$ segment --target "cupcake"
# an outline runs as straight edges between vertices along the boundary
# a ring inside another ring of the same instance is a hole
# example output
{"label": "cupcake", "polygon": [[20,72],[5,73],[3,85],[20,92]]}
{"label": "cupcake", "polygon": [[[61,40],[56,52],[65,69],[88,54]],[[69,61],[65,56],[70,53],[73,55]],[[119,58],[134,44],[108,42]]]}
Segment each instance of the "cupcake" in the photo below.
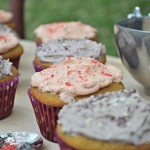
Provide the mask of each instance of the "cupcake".
{"label": "cupcake", "polygon": [[16,27],[16,25],[14,21],[13,20],[13,14],[11,12],[0,9],[0,23],[3,24],[4,24],[8,26],[13,29],[17,28]]}
{"label": "cupcake", "polygon": [[23,48],[19,42],[19,40],[14,34],[10,32],[10,34],[7,30],[7,32],[2,31],[2,33],[0,29],[0,55],[2,55],[4,59],[9,59],[18,70],[19,65],[19,61],[21,56],[23,53]]}
{"label": "cupcake", "polygon": [[41,44],[40,43],[52,40],[61,39],[80,39],[87,38],[93,40],[97,40],[97,30],[89,25],[83,23],[78,21],[72,21],[70,22],[57,22],[49,24],[44,24],[37,27],[34,32],[35,33],[36,41],[37,45]]}
{"label": "cupcake", "polygon": [[150,148],[150,103],[139,96],[138,92],[134,90],[122,90],[120,91],[107,93],[99,95],[92,96],[81,101],[71,103],[63,107],[60,111],[58,115],[58,123],[56,131],[57,139],[60,146],[61,150],[106,150],[149,150]]}
{"label": "cupcake", "polygon": [[35,69],[35,71],[40,71],[51,66],[52,64],[56,64],[61,62],[64,61],[67,56],[76,57],[74,56],[79,56],[95,58],[96,59],[103,63],[107,62],[106,61],[106,51],[105,46],[100,43],[86,39],[74,40],[70,40],[63,39],[59,40],[55,40],[47,42],[42,43],[38,48],[37,46],[36,54],[33,63],[33,65]]}
{"label": "cupcake", "polygon": [[111,65],[105,65],[96,60],[92,58],[86,57],[88,58],[80,57],[67,57],[63,62],[53,65],[49,68],[42,70],[44,71],[34,73],[34,74],[31,78],[31,85],[28,92],[40,130],[44,137],[51,141],[55,141],[54,131],[56,124],[58,111],[66,104],[72,101],[82,100],[83,98],[88,97],[93,94],[105,93],[106,92],[124,89],[123,83],[121,83],[122,79],[122,72],[117,68]]}
{"label": "cupcake", "polygon": [[11,113],[13,109],[15,94],[18,83],[18,72],[15,67],[12,66],[12,63],[7,60],[4,60],[1,55],[0,58],[0,119],[2,119],[8,117]]}

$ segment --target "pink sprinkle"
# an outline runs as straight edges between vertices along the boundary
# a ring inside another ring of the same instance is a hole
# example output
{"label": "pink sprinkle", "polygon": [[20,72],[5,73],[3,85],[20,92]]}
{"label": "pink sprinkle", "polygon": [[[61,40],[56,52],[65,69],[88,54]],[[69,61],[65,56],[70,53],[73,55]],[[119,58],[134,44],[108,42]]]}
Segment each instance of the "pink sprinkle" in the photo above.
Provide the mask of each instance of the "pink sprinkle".
{"label": "pink sprinkle", "polygon": [[86,72],[90,72],[90,68],[89,66],[86,70]]}
{"label": "pink sprinkle", "polygon": [[52,74],[51,77],[52,79],[54,76],[54,74]]}
{"label": "pink sprinkle", "polygon": [[75,70],[71,70],[67,72],[67,75],[69,75],[74,72],[77,72]]}
{"label": "pink sprinkle", "polygon": [[73,70],[71,70],[67,72],[67,75],[70,75],[72,71]]}
{"label": "pink sprinkle", "polygon": [[5,36],[0,35],[0,40],[6,42],[7,40]]}
{"label": "pink sprinkle", "polygon": [[82,71],[78,70],[78,73],[81,74],[81,72]]}
{"label": "pink sprinkle", "polygon": [[68,56],[67,55],[66,60],[70,60],[71,58],[72,57]]}
{"label": "pink sprinkle", "polygon": [[49,80],[51,78],[47,77],[49,78],[45,78],[45,80]]}
{"label": "pink sprinkle", "polygon": [[113,76],[111,74],[103,72],[100,73],[103,75],[108,76]]}
{"label": "pink sprinkle", "polygon": [[91,59],[91,62],[95,64],[99,63],[97,60],[93,59]]}
{"label": "pink sprinkle", "polygon": [[88,81],[87,77],[86,76],[82,77],[84,76],[79,76],[79,78],[85,82]]}
{"label": "pink sprinkle", "polygon": [[48,26],[45,27],[45,28],[48,33],[54,34],[57,30],[56,28]]}
{"label": "pink sprinkle", "polygon": [[66,82],[65,84],[68,86],[72,86],[71,82]]}
{"label": "pink sprinkle", "polygon": [[45,80],[49,80],[49,79],[54,77],[54,75],[53,73],[50,77],[46,77]]}

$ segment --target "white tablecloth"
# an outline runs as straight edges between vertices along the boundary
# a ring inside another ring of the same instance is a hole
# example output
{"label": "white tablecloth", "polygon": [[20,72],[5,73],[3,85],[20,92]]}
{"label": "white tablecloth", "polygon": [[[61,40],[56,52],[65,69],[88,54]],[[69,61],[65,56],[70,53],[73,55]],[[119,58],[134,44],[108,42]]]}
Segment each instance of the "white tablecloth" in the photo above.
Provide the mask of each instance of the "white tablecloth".
{"label": "white tablecloth", "polygon": [[[34,56],[35,46],[34,42],[27,41],[23,41],[21,42],[24,47],[24,53],[21,58],[20,63],[19,71],[20,73],[20,79],[16,94],[14,107],[13,112],[10,116],[2,120],[0,120],[0,134],[7,132],[22,131],[29,131],[34,132],[40,135],[41,135],[37,124],[36,121],[32,107],[27,94],[27,90],[30,84],[30,78],[34,71],[32,64],[32,63]],[[111,64],[116,66],[122,70],[124,75],[124,79],[123,82],[126,88],[136,88],[140,90],[141,95],[148,99],[150,98],[146,97],[143,91],[143,87],[134,80],[126,70],[122,64],[119,58],[110,56],[107,56],[107,63]],[[57,144],[50,142],[43,138],[44,140],[44,144],[42,148],[42,150],[59,150],[59,148]]]}

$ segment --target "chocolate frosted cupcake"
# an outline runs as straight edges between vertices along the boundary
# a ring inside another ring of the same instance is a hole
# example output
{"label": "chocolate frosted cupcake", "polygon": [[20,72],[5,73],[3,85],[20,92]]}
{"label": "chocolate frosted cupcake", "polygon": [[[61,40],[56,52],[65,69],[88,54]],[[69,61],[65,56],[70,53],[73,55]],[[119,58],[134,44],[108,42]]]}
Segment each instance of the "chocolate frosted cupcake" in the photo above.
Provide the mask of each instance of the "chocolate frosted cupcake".
{"label": "chocolate frosted cupcake", "polygon": [[8,26],[3,24],[0,24],[0,33],[11,33],[18,37],[18,36],[17,32]]}
{"label": "chocolate frosted cupcake", "polygon": [[66,104],[72,101],[82,100],[83,98],[88,97],[93,94],[105,93],[106,92],[124,89],[124,85],[121,83],[122,79],[122,71],[117,68],[111,65],[105,65],[96,60],[92,58],[86,57],[88,58],[80,57],[67,57],[63,62],[53,65],[49,68],[42,70],[44,71],[34,73],[34,74],[31,78],[31,85],[28,91],[29,96],[32,103],[33,107],[39,127],[43,136],[52,141],[54,141],[54,131],[56,123],[58,111]]}
{"label": "chocolate frosted cupcake", "polygon": [[71,103],[63,107],[60,111],[58,116],[57,135],[58,143],[60,144],[61,150],[77,150],[81,149],[88,150],[149,150],[150,148],[150,103],[139,96],[138,92],[134,90],[123,90],[115,92],[107,93],[103,95],[95,95],[81,101]]}
{"label": "chocolate frosted cupcake", "polygon": [[35,69],[35,71],[40,71],[51,66],[53,64],[59,63],[63,61],[64,61],[67,56],[76,57],[74,56],[90,57],[96,59],[102,63],[105,63],[106,61],[106,51],[105,46],[100,43],[96,43],[95,41],[87,40],[89,39],[73,40],[68,40],[63,39],[59,40],[56,40],[42,43],[37,49],[35,58],[33,62],[33,65]]}
{"label": "chocolate frosted cupcake", "polygon": [[0,119],[6,118],[6,117],[10,115],[13,109],[15,94],[18,83],[18,73],[15,67],[12,66],[12,63],[7,60],[4,60],[0,55]]}
{"label": "chocolate frosted cupcake", "polygon": [[0,55],[2,55],[4,59],[9,59],[18,70],[19,62],[20,58],[23,53],[23,47],[20,45],[19,40],[15,35],[14,33],[9,32],[9,28],[8,31],[6,26],[6,28],[2,26],[2,28],[0,28]]}
{"label": "chocolate frosted cupcake", "polygon": [[78,21],[72,21],[70,22],[56,22],[54,23],[41,25],[35,29],[34,33],[35,33],[37,45],[41,44],[40,43],[52,40],[61,39],[80,39],[87,38],[91,40],[96,40],[97,38],[97,30],[89,25],[83,23]]}
{"label": "chocolate frosted cupcake", "polygon": [[16,25],[14,21],[13,20],[13,14],[11,12],[0,9],[0,24],[4,24],[8,26],[13,29],[17,28],[16,27]]}

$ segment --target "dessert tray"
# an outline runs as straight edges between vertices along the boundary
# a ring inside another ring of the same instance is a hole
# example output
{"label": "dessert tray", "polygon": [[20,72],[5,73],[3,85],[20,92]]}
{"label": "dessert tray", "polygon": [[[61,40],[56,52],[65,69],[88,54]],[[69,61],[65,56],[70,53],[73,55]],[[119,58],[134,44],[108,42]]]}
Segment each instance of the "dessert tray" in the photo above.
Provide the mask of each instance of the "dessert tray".
{"label": "dessert tray", "polygon": [[[0,134],[11,132],[21,131],[32,132],[39,134],[42,137],[39,130],[34,114],[29,98],[27,94],[27,90],[30,84],[30,79],[34,71],[32,63],[35,53],[35,43],[31,41],[21,41],[22,44],[24,48],[24,53],[21,58],[20,63],[19,69],[20,75],[19,83],[16,94],[14,108],[12,114],[8,117],[2,120],[0,120]],[[147,97],[144,92],[143,89],[142,85],[141,85],[134,80],[124,67],[121,62],[120,58],[109,56],[107,54],[107,63],[115,66],[121,69],[123,72],[124,77],[123,82],[125,86],[125,88],[134,88],[138,89],[141,95],[150,101],[150,97]],[[58,144],[47,141],[43,136],[43,141],[44,141],[43,145],[42,150],[59,150],[59,148]]]}

